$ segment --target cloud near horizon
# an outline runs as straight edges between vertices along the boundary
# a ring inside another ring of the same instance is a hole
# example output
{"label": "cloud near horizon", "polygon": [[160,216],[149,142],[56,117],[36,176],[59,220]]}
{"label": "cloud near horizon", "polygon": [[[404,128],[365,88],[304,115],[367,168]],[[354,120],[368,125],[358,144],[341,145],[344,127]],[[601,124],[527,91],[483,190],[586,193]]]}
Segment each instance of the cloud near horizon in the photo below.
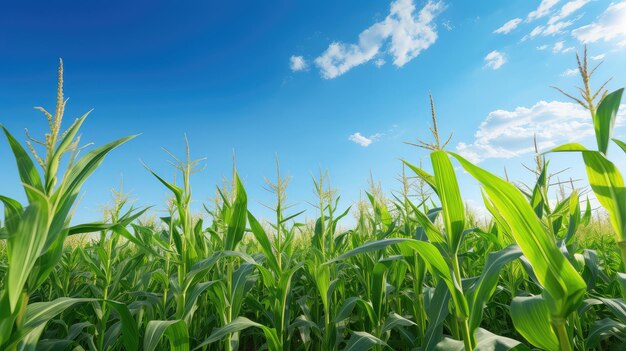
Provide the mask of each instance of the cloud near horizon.
{"label": "cloud near horizon", "polygon": [[[502,110],[491,111],[474,134],[474,141],[470,143],[459,142],[456,147],[459,153],[473,162],[480,162],[486,159],[495,158],[511,158],[534,152],[533,139],[536,135],[539,151],[545,150],[563,143],[581,140],[594,134],[594,127],[589,112],[576,103],[555,101],[548,102],[542,100],[530,107],[518,107],[512,111]],[[621,105],[615,126],[623,125],[623,121],[626,114],[626,107]]]}

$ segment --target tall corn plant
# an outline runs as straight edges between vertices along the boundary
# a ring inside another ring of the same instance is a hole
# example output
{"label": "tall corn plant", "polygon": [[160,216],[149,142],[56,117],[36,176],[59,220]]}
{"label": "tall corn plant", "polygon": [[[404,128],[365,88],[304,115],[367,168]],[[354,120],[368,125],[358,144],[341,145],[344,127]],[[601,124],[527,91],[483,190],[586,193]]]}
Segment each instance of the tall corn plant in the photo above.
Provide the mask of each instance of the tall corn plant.
{"label": "tall corn plant", "polygon": [[293,278],[296,272],[302,267],[302,263],[294,262],[293,257],[293,242],[296,229],[301,225],[297,224],[290,226],[289,222],[304,211],[289,215],[285,215],[285,210],[290,207],[286,204],[287,197],[286,190],[290,180],[281,177],[280,168],[277,159],[277,177],[275,183],[267,180],[268,188],[276,197],[275,206],[271,208],[276,215],[275,222],[271,224],[274,236],[273,242],[257,219],[248,211],[248,221],[252,232],[259,244],[268,268],[260,265],[256,268],[262,273],[263,284],[269,298],[271,327],[279,342],[278,346],[280,350],[291,350],[289,326],[291,322],[290,315],[293,295],[291,290],[293,285]]}
{"label": "tall corn plant", "polygon": [[[0,348],[7,349],[15,348],[18,343],[33,345],[37,342],[47,320],[69,305],[60,301],[34,306],[29,305],[30,296],[47,278],[61,257],[65,239],[70,233],[75,234],[92,229],[78,226],[76,230],[71,230],[70,226],[74,205],[84,182],[99,166],[109,152],[135,136],[126,137],[90,151],[81,157],[79,153],[79,130],[89,114],[89,112],[73,122],[68,129],[62,132],[61,128],[66,102],[63,93],[63,66],[60,60],[58,75],[58,83],[56,109],[53,115],[41,107],[36,108],[46,116],[49,126],[49,131],[41,141],[28,136],[27,144],[31,154],[27,152],[6,128],[3,129],[16,160],[18,172],[26,194],[27,203],[24,207],[16,200],[4,196],[0,196],[5,208],[5,215],[7,238],[8,271],[4,279],[4,288],[0,293],[0,308],[3,312],[0,316]],[[46,318],[33,322],[34,309],[47,308],[43,313]],[[68,165],[61,170],[62,159],[69,153]],[[45,151],[41,154],[37,149],[38,145]],[[41,172],[36,168],[36,164],[40,166]]]}
{"label": "tall corn plant", "polygon": [[[163,287],[162,303],[164,320],[153,320],[147,323],[144,339],[144,350],[154,350],[159,344],[162,337],[168,338],[171,345],[178,345],[177,349],[184,350],[189,350],[189,330],[192,325],[192,320],[197,307],[197,301],[200,296],[212,283],[202,283],[204,269],[198,272],[194,270],[194,266],[208,255],[207,247],[202,229],[202,219],[194,218],[190,206],[192,199],[192,189],[190,179],[192,174],[201,170],[200,164],[201,160],[191,160],[189,144],[185,136],[185,159],[181,160],[165,149],[174,160],[173,165],[182,177],[182,187],[163,178],[146,166],[150,173],[171,192],[172,198],[168,211],[169,216],[161,218],[166,227],[165,255],[162,259],[166,270],[156,271],[154,277]],[[168,315],[168,294],[172,297],[174,308],[173,316]],[[173,269],[176,273],[170,276]]]}
{"label": "tall corn plant", "polygon": [[[407,203],[412,207],[412,213],[419,224],[423,235],[416,235],[416,239],[400,238],[383,239],[364,244],[330,261],[329,263],[396,245],[404,252],[413,251],[421,258],[416,263],[422,263],[440,285],[448,289],[435,288],[436,295],[431,299],[440,302],[430,314],[429,327],[424,333],[422,343],[428,351],[439,345],[455,345],[461,340],[461,347],[467,350],[473,350],[480,343],[509,343],[515,345],[519,343],[509,339],[497,336],[478,328],[482,317],[482,306],[494,292],[500,269],[507,263],[521,255],[515,247],[504,249],[490,256],[482,273],[468,289],[464,289],[463,282],[464,276],[459,258],[463,240],[470,230],[466,230],[466,215],[455,173],[448,153],[443,150],[448,141],[440,141],[433,101],[431,96],[431,110],[433,122],[432,132],[434,139],[433,143],[420,142],[417,146],[423,147],[431,151],[430,157],[434,176],[422,169],[405,162],[422,180],[430,186],[439,199],[442,208],[424,213],[419,209],[423,204],[416,206],[406,199]],[[441,339],[440,327],[444,321],[439,317],[447,315],[447,307],[445,303],[449,297],[452,301],[454,319],[449,325],[455,340]],[[433,222],[440,212],[443,223],[442,230]],[[425,278],[417,276],[413,284],[422,284]],[[417,288],[418,294],[424,294]],[[421,304],[423,299],[417,299]]]}
{"label": "tall corn plant", "polygon": [[588,67],[587,52],[586,47],[582,59],[578,54],[576,55],[583,86],[580,90],[580,97],[576,97],[557,88],[562,93],[576,102],[589,111],[593,123],[597,146],[597,150],[590,150],[577,143],[565,144],[551,150],[553,152],[581,152],[591,188],[602,206],[607,210],[622,256],[623,261],[626,267],[626,191],[622,175],[614,163],[607,158],[609,146],[611,139],[626,153],[626,142],[611,138],[624,89],[622,88],[609,93],[605,88],[608,81],[604,83],[594,92],[591,87],[591,79],[599,65],[591,69]]}
{"label": "tall corn plant", "polygon": [[[556,89],[589,111],[594,128],[597,150],[591,150],[578,143],[570,143],[554,148],[550,152],[581,152],[590,186],[598,201],[607,212],[615,236],[622,260],[622,273],[626,268],[626,189],[621,171],[617,167],[608,157],[608,150],[611,140],[626,153],[626,142],[611,137],[621,103],[624,87],[610,93],[606,88],[608,79],[595,92],[591,87],[591,80],[599,65],[590,69],[588,65],[587,48],[585,47],[582,59],[576,54],[579,71],[583,85],[579,90],[580,95],[577,97],[558,88]],[[603,303],[615,318],[594,322],[586,343],[593,348],[602,338],[612,334],[606,332],[626,329],[626,318],[623,312],[626,307],[624,299],[599,298],[598,302]],[[623,287],[626,282],[626,275],[617,272],[616,279]],[[626,290],[622,289],[622,297],[626,296]]]}

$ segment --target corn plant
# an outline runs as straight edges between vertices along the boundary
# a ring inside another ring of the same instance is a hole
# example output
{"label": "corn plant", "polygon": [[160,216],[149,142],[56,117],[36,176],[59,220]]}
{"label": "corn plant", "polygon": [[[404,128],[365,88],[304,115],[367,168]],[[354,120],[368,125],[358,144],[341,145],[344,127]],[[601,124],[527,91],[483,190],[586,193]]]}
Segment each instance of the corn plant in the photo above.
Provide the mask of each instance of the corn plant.
{"label": "corn plant", "polygon": [[[60,60],[58,75],[58,85],[55,115],[38,106],[38,108],[48,119],[49,131],[42,142],[28,135],[27,144],[31,154],[26,151],[7,129],[3,129],[13,153],[28,202],[25,207],[16,200],[4,196],[0,197],[5,207],[8,267],[0,297],[0,305],[3,312],[0,318],[0,345],[7,349],[16,349],[18,344],[35,345],[47,320],[32,321],[33,313],[42,313],[49,319],[76,301],[60,298],[50,302],[29,303],[31,296],[47,279],[62,255],[65,239],[70,234],[78,234],[87,228],[81,227],[70,228],[74,206],[83,183],[99,166],[109,152],[134,137],[132,136],[120,139],[91,151],[81,157],[78,152],[84,148],[80,146],[79,130],[90,112],[75,120],[65,131],[61,131],[63,117],[66,104],[63,93],[63,66]],[[65,169],[61,170],[62,160],[67,154],[70,158]],[[37,151],[37,146],[41,146],[44,152]],[[41,172],[36,168],[35,164],[41,167]]]}
{"label": "corn plant", "polygon": [[[584,80],[580,98],[568,94],[589,111],[596,131],[597,150],[584,149],[580,144],[567,144],[552,151],[581,152],[590,183],[590,191],[562,170],[552,173],[547,154],[537,153],[532,168],[533,182],[527,185],[493,174],[446,148],[452,138],[441,138],[432,96],[430,102],[432,141],[411,143],[427,153],[422,161],[402,160],[398,191],[386,192],[370,171],[369,185],[354,205],[342,207],[339,190],[332,187],[327,171],[313,177],[314,217],[303,220],[304,211],[294,211],[286,196],[290,178],[284,177],[276,160],[276,178],[265,181],[274,198],[268,218],[259,216],[248,207],[249,199],[233,161],[233,174],[215,189],[215,198],[203,214],[193,212],[192,174],[202,171],[202,160],[192,160],[187,139],[184,158],[173,157],[174,179],[149,171],[169,194],[161,206],[137,209],[119,189],[101,221],[75,225],[71,220],[81,186],[111,150],[133,137],[124,138],[84,154],[77,134],[86,114],[61,132],[64,103],[60,66],[57,109],[54,115],[40,109],[49,118],[50,131],[41,143],[29,135],[25,148],[5,129],[26,195],[26,204],[0,195],[5,210],[0,226],[0,347],[4,350],[240,350],[342,351],[369,350],[594,350],[619,349],[626,340],[626,282],[623,231],[623,183],[619,170],[607,156],[613,124],[620,104],[621,90],[609,94],[604,85],[592,92],[590,79],[595,69],[587,69],[586,54],[577,61]],[[464,202],[457,164],[480,184],[486,215],[479,216]],[[607,211],[594,211],[591,191]],[[626,143],[614,140],[625,152]],[[343,220],[353,215],[353,224]]]}

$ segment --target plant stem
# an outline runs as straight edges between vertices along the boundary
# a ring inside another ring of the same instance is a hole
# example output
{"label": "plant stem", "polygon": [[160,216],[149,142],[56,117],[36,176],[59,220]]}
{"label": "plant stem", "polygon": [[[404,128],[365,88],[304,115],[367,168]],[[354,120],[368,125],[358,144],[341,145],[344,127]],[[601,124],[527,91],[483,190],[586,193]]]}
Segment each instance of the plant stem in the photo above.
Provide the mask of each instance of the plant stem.
{"label": "plant stem", "polygon": [[471,351],[474,349],[472,337],[469,326],[468,318],[466,317],[458,321],[461,326],[461,328],[465,350],[467,351]]}
{"label": "plant stem", "polygon": [[566,327],[566,323],[565,319],[561,318],[553,318],[553,325],[557,333],[558,338],[560,346],[562,351],[572,351],[572,348],[570,344],[568,332]]}
{"label": "plant stem", "polygon": [[[458,323],[460,324],[461,332],[466,351],[472,351],[474,347],[474,342],[473,337],[470,331],[467,315],[460,314],[460,307],[457,302],[456,310],[457,318]],[[457,255],[455,253],[452,258],[453,268],[455,278],[461,285],[461,273]]]}
{"label": "plant stem", "polygon": [[624,266],[623,270],[626,271],[626,241],[620,241],[617,243],[621,253],[622,261],[624,265]]}

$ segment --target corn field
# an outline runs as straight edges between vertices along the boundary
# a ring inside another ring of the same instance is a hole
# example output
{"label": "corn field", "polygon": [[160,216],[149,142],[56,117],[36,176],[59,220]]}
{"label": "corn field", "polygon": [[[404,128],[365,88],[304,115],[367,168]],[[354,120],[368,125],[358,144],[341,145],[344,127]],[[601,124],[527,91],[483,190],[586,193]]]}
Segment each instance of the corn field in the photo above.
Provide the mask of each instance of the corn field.
{"label": "corn field", "polygon": [[[440,138],[432,97],[432,140],[413,143],[428,153],[423,163],[404,159],[400,192],[386,195],[373,183],[365,200],[343,209],[326,172],[312,178],[317,212],[310,223],[299,223],[301,213],[287,205],[288,179],[281,177],[280,170],[268,186],[275,196],[271,218],[259,218],[248,211],[248,196],[235,168],[228,184],[218,186],[216,202],[204,204],[205,214],[192,213],[190,175],[203,166],[187,154],[174,160],[177,179],[167,179],[146,167],[146,174],[171,194],[163,212],[134,207],[120,188],[98,223],[75,224],[71,219],[84,183],[101,165],[109,152],[116,152],[135,136],[129,136],[86,151],[80,143],[79,132],[88,115],[78,118],[64,130],[63,66],[59,67],[57,102],[54,113],[38,107],[48,120],[50,130],[41,141],[28,135],[25,146],[3,128],[15,160],[26,199],[25,203],[0,195],[5,210],[0,232],[0,350],[317,350],[590,350],[619,349],[626,338],[626,193],[623,177],[611,158],[624,157],[626,142],[610,138],[624,90],[593,89],[591,79],[595,70],[588,67],[586,51],[578,60],[583,83],[579,96],[560,91],[586,108],[594,125],[597,149],[588,149],[577,143],[565,144],[536,156],[535,183],[527,187],[492,174],[446,148],[447,140]],[[547,158],[558,158],[560,152],[580,153],[590,189],[554,182]],[[466,172],[480,184],[489,219],[476,217],[466,206],[457,181],[457,172]],[[355,216],[354,224],[347,229],[339,223],[346,216]],[[593,211],[588,197],[596,198],[601,208]]]}

